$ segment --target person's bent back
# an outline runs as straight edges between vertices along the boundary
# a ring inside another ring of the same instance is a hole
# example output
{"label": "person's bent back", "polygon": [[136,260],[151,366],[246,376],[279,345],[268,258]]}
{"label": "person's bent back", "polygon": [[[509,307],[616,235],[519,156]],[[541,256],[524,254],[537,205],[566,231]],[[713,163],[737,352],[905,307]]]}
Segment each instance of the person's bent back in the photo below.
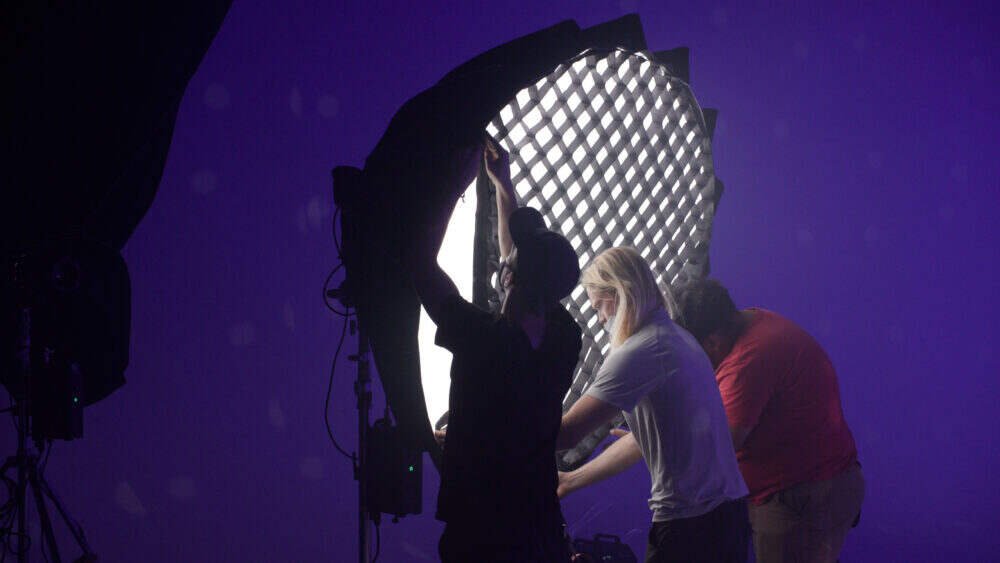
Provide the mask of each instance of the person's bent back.
{"label": "person's bent back", "polygon": [[713,280],[693,282],[675,292],[684,325],[701,344],[714,365],[741,471],[750,491],[750,517],[757,560],[763,563],[790,561],[835,562],[848,529],[857,520],[865,486],[857,460],[856,444],[843,416],[837,375],[825,351],[808,333],[787,318],[763,309],[737,310],[724,286]]}

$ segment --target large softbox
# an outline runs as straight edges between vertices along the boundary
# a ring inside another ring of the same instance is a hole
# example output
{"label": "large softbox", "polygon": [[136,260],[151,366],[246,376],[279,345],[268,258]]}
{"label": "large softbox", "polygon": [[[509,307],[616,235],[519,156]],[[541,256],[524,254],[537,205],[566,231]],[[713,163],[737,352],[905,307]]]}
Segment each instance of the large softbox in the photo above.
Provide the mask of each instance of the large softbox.
{"label": "large softbox", "polygon": [[[599,252],[611,246],[635,245],[654,269],[661,287],[707,274],[712,219],[722,191],[710,157],[715,111],[701,109],[688,86],[688,49],[648,53],[638,17],[630,16],[581,31],[574,22],[565,22],[491,50],[446,75],[439,83],[411,99],[400,109],[362,170],[342,166],[334,170],[335,198],[342,215],[342,257],[347,270],[345,287],[354,291],[359,319],[369,335],[378,372],[394,415],[413,445],[435,454],[421,380],[421,353],[416,339],[420,307],[399,252],[407,247],[408,217],[419,216],[424,208],[452,206],[465,186],[446,185],[455,150],[488,135],[510,152],[512,179],[522,203],[540,209],[551,228],[561,231],[573,243],[583,267]],[[497,256],[495,194],[484,173],[466,193],[475,203],[472,255],[455,261],[472,272],[468,295],[475,304],[487,309],[495,306]],[[563,302],[584,329],[585,347],[564,409],[568,409],[586,390],[608,349],[608,340],[581,288]],[[607,434],[606,426],[558,458],[564,470],[581,464]]]}
{"label": "large softbox", "polygon": [[406,102],[395,116],[362,170],[343,167],[334,170],[335,203],[341,211],[342,257],[346,270],[345,287],[353,291],[356,298],[358,317],[370,340],[378,374],[394,416],[413,446],[437,453],[432,437],[421,386],[417,335],[420,303],[403,268],[400,253],[407,235],[406,217],[419,213],[421,208],[454,204],[454,198],[444,191],[455,187],[442,185],[455,150],[483,137],[486,126],[519,89],[545,75],[562,62],[588,48],[612,48],[620,46],[638,50],[645,47],[638,16],[630,16],[584,30],[570,20],[492,49],[455,69],[435,85]]}

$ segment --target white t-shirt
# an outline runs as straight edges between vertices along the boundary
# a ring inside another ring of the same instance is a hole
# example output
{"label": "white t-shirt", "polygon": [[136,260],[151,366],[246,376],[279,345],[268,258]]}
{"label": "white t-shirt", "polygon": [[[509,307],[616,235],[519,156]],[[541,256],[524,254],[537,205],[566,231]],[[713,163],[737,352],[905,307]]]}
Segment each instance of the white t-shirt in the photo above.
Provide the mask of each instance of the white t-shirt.
{"label": "white t-shirt", "polygon": [[655,522],[694,517],[707,513],[725,501],[745,497],[748,490],[739,471],[723,405],[711,363],[696,340],[686,331],[671,321],[665,310],[655,311],[643,327],[610,353],[586,393],[621,409],[648,466],[652,480],[650,507]]}

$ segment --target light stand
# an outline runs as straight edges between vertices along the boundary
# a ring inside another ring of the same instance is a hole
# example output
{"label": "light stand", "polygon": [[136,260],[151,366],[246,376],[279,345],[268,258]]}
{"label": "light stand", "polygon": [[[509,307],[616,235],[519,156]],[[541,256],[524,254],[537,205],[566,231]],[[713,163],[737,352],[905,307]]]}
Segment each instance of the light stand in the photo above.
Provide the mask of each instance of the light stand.
{"label": "light stand", "polygon": [[[357,365],[354,389],[358,414],[358,451],[351,455],[354,479],[358,482],[358,563],[370,563],[368,519],[376,520],[377,515],[371,513],[368,504],[368,491],[370,476],[368,465],[368,439],[372,398],[370,366],[369,361],[370,351],[368,341],[361,324],[352,318],[349,323],[350,334],[358,337],[357,353],[347,357]],[[327,291],[327,297],[338,299],[346,308],[353,308],[355,300],[350,290],[343,286]]]}
{"label": "light stand", "polygon": [[[369,520],[378,528],[383,513],[392,514],[394,524],[404,514],[419,514],[421,510],[420,480],[422,472],[419,467],[421,461],[420,452],[414,452],[403,438],[398,428],[390,424],[388,407],[384,418],[371,425],[370,416],[372,401],[370,359],[370,342],[361,322],[353,319],[348,324],[350,334],[358,338],[357,353],[347,357],[358,366],[354,389],[358,413],[358,451],[351,455],[354,478],[358,483],[358,517],[359,563],[371,562]],[[345,284],[339,288],[328,290],[326,296],[340,300],[346,307],[353,308],[353,301]],[[377,534],[376,546],[381,540]]]}
{"label": "light stand", "polygon": [[368,464],[368,437],[370,420],[369,418],[372,400],[369,358],[369,345],[362,324],[356,321],[350,321],[351,333],[358,335],[358,353],[348,358],[357,364],[357,376],[354,386],[357,401],[358,419],[358,451],[355,458],[354,469],[355,478],[358,482],[359,556],[359,563],[370,563],[369,545],[368,518],[374,520],[377,516],[371,513],[368,506],[368,494],[370,474]]}
{"label": "light stand", "polygon": [[[360,563],[370,563],[370,521],[375,524],[377,533],[383,513],[393,515],[394,523],[403,515],[421,513],[421,454],[423,450],[415,447],[405,427],[393,425],[389,417],[389,410],[398,423],[398,413],[387,396],[386,416],[372,424],[370,417],[372,402],[372,352],[379,344],[376,318],[371,316],[373,309],[383,311],[395,304],[384,299],[386,288],[378,283],[379,277],[372,274],[372,270],[386,267],[385,254],[372,253],[369,249],[380,234],[366,213],[371,205],[360,170],[340,166],[333,171],[334,193],[343,241],[334,240],[347,274],[339,287],[327,290],[326,297],[335,299],[355,314],[349,323],[350,334],[358,338],[356,354],[350,355],[348,359],[356,364],[357,374],[354,387],[358,413],[358,451],[351,455],[355,479],[358,483],[358,557]],[[379,553],[380,537],[376,535],[376,559]],[[392,346],[383,340],[381,346]]]}
{"label": "light stand", "polygon": [[[97,557],[90,549],[82,529],[73,519],[45,480],[42,472],[39,468],[40,454],[44,448],[44,438],[35,436],[35,453],[28,449],[28,438],[33,420],[31,411],[32,357],[31,333],[32,323],[31,308],[28,303],[23,259],[14,263],[14,279],[19,299],[16,325],[17,363],[22,383],[19,392],[12,392],[18,436],[16,454],[8,457],[0,469],[0,476],[10,485],[10,480],[6,476],[7,472],[16,467],[17,478],[13,485],[13,495],[3,507],[3,512],[13,511],[16,515],[16,530],[0,530],[7,538],[2,547],[5,551],[10,548],[12,535],[17,537],[16,548],[12,549],[19,563],[27,563],[29,559],[30,539],[26,516],[28,487],[32,491],[41,527],[41,536],[48,548],[48,562],[62,563],[45,499],[51,502],[70,531],[83,554],[73,561],[77,563],[96,563]],[[51,351],[47,351],[43,357],[47,361]]]}
{"label": "light stand", "polygon": [[[354,390],[358,415],[358,451],[352,455],[353,475],[358,484],[358,563],[370,563],[368,519],[376,521],[378,514],[372,513],[368,504],[368,494],[370,478],[368,463],[370,412],[372,402],[369,343],[362,324],[357,319],[351,319],[349,323],[350,334],[358,337],[357,354],[347,356],[349,360],[355,363],[357,375],[354,384]],[[347,309],[356,308],[356,297],[347,282],[339,287],[327,291],[327,297],[338,299]]]}

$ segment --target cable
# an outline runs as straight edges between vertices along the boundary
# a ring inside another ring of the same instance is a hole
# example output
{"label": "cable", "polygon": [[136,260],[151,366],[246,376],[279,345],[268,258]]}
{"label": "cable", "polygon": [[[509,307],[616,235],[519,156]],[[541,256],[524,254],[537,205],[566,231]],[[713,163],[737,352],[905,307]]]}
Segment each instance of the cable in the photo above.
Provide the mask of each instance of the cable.
{"label": "cable", "polygon": [[337,363],[347,331],[348,321],[348,316],[345,316],[341,336],[332,362],[326,395],[324,410],[324,421],[328,436],[336,449],[347,458],[352,460],[352,462],[356,460],[356,455],[347,453],[339,444],[334,436],[329,419],[330,402],[335,372]]}
{"label": "cable", "polygon": [[332,220],[332,236],[338,256],[342,254],[341,252],[341,248],[337,233],[337,225],[338,219],[341,213],[341,209],[337,207],[334,212]]}
{"label": "cable", "polygon": [[328,275],[323,284],[323,297],[324,303],[328,309],[339,315],[344,316],[348,314],[348,310],[341,311],[334,307],[330,302],[328,294],[329,285],[330,281],[336,272],[340,270],[343,266],[342,257],[342,251],[340,241],[337,232],[337,227],[338,221],[341,215],[341,210],[338,206],[334,211],[331,223],[331,233],[336,250],[338,259],[342,261],[336,265]]}
{"label": "cable", "polygon": [[375,551],[373,558],[371,559],[371,563],[375,563],[380,555],[380,522],[373,522],[375,532],[375,536],[376,540]]}
{"label": "cable", "polygon": [[343,267],[343,263],[341,262],[334,267],[325,279],[322,289],[322,298],[325,306],[337,315],[346,317],[350,315],[349,311],[345,308],[344,310],[339,310],[332,304],[328,295],[329,284],[335,274]]}
{"label": "cable", "polygon": [[[329,418],[330,403],[336,365],[344,342],[351,313],[347,307],[342,311],[332,304],[328,295],[329,285],[333,277],[343,266],[342,260],[330,272],[325,279],[322,288],[322,298],[325,306],[334,313],[344,318],[341,336],[331,366],[324,406],[324,422],[328,436],[336,449],[343,455],[355,463],[357,459],[356,454],[348,454],[338,443],[333,433]],[[337,223],[342,211],[339,206],[334,211],[331,223],[331,233],[339,260],[342,254],[340,242],[337,232]]]}

